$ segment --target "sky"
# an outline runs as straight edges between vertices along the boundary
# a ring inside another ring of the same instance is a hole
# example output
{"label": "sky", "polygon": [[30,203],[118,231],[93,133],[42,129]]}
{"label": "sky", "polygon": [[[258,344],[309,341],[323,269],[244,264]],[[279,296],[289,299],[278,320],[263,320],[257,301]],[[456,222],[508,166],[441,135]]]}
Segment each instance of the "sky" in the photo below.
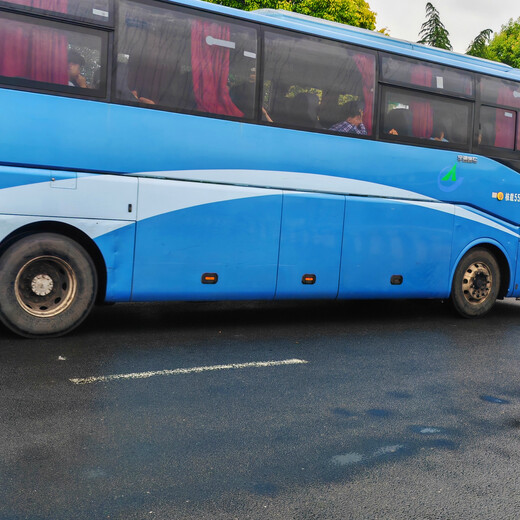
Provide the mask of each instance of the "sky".
{"label": "sky", "polygon": [[[502,25],[506,24],[510,18],[517,20],[520,16],[520,0],[497,0],[493,1],[485,0],[429,0],[438,11],[442,22],[448,31],[450,40],[454,51],[464,53],[471,42],[482,30],[489,28],[496,32],[500,31]],[[425,7],[428,0],[367,0],[371,10],[376,12],[376,29],[387,28],[391,37],[416,42],[419,38],[419,33],[422,24],[426,19]]]}

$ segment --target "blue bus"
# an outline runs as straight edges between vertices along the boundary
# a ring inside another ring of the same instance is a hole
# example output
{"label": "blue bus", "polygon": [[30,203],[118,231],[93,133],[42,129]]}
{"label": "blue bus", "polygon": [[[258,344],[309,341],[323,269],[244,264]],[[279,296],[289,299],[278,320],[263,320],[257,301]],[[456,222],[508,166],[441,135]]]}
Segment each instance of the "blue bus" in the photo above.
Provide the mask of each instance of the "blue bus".
{"label": "blue bus", "polygon": [[500,64],[386,37],[381,34],[283,11],[267,10],[244,12],[196,0],[0,0],[0,96],[2,124],[0,142],[0,320],[14,332],[26,337],[55,336],[69,332],[85,318],[95,303],[108,302],[385,298],[448,298],[464,318],[486,315],[497,299],[520,296],[518,258],[520,231],[520,71]]}

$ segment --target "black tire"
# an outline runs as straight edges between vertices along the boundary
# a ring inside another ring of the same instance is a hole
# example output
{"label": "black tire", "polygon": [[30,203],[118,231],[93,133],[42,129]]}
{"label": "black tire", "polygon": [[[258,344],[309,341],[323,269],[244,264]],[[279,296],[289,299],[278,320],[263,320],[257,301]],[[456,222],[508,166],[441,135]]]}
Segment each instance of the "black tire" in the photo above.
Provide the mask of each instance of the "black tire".
{"label": "black tire", "polygon": [[469,251],[464,255],[456,269],[452,284],[451,301],[456,311],[463,317],[470,318],[483,316],[491,310],[495,303],[499,292],[501,280],[499,267],[495,257],[486,249],[477,248]]}
{"label": "black tire", "polygon": [[89,313],[95,301],[97,290],[97,274],[93,261],[83,247],[72,239],[54,233],[39,233],[24,237],[10,246],[0,258],[0,319],[11,330],[24,337],[59,336],[67,333],[79,325]]}

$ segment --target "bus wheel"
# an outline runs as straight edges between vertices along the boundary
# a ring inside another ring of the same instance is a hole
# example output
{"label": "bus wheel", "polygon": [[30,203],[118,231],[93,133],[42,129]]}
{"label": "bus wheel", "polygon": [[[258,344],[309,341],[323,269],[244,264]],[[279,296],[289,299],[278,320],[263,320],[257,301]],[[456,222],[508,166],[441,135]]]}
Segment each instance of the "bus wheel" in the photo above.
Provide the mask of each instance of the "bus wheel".
{"label": "bus wheel", "polygon": [[63,335],[79,325],[89,313],[95,300],[97,289],[97,273],[91,258],[81,245],[67,237],[50,233],[38,233],[23,238],[11,245],[0,258],[0,318],[4,324],[17,334],[27,337]]}
{"label": "bus wheel", "polygon": [[467,252],[461,260],[456,269],[452,285],[451,300],[456,311],[462,316],[467,318],[483,316],[490,311],[496,301],[500,286],[500,272],[498,264],[494,256],[488,251],[484,249],[475,249]]}

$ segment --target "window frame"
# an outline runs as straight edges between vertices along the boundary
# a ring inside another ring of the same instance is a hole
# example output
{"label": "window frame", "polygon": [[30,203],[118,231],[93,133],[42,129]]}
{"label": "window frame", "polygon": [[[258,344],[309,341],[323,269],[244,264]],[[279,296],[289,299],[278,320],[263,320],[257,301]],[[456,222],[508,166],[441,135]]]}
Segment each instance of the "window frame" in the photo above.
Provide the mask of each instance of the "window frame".
{"label": "window frame", "polygon": [[104,20],[96,18],[83,17],[75,16],[71,14],[39,8],[31,6],[27,6],[13,3],[8,0],[0,0],[0,11],[8,11],[26,15],[28,14],[62,21],[83,23],[88,25],[106,28],[113,28],[114,24],[114,0],[108,0],[108,18]]}
{"label": "window frame", "polygon": [[[449,150],[465,152],[470,152],[472,141],[472,125],[474,114],[474,103],[469,99],[456,97],[434,93],[428,90],[423,90],[391,84],[383,84],[381,88],[380,105],[380,113],[378,135],[378,139],[382,141],[433,148],[439,148]],[[384,133],[386,98],[385,96],[392,90],[401,93],[408,93],[412,96],[423,97],[427,99],[437,99],[444,102],[455,104],[466,105],[468,108],[468,116],[466,128],[466,143],[436,141],[432,139],[409,136],[397,136]]]}
{"label": "window frame", "polygon": [[[379,82],[383,85],[396,86],[409,89],[427,92],[433,94],[458,99],[474,101],[476,97],[477,88],[476,73],[470,70],[441,63],[428,60],[420,60],[416,58],[393,53],[385,51],[379,51],[380,69]],[[436,67],[443,67],[456,72],[467,74],[470,78],[473,94],[466,94],[419,85],[415,85],[410,82],[386,80],[383,76],[383,60],[388,57],[416,64],[418,65]]]}
{"label": "window frame", "polygon": [[0,8],[0,17],[7,19],[12,19],[40,27],[45,27],[72,32],[78,34],[82,33],[94,36],[99,36],[101,40],[101,50],[100,54],[101,64],[101,69],[104,73],[100,81],[102,87],[97,89],[85,88],[80,88],[72,86],[38,81],[24,78],[4,76],[0,76],[0,86],[11,89],[39,93],[43,93],[68,97],[91,99],[106,101],[109,92],[110,40],[110,34],[108,30],[90,26],[86,26],[59,19],[34,15],[27,13],[8,11]]}
{"label": "window frame", "polygon": [[[517,85],[520,91],[520,82],[511,80],[504,78],[487,74],[477,74],[477,81],[476,113],[473,131],[473,146],[476,153],[492,158],[503,159],[520,160],[520,106],[514,106],[483,101],[481,94],[481,79],[489,79],[499,81],[506,81]],[[514,144],[515,147],[512,149],[486,145],[478,145],[479,128],[481,120],[481,112],[483,107],[486,108],[500,109],[515,112],[516,116],[516,126]]]}
{"label": "window frame", "polygon": [[248,123],[259,123],[258,116],[262,110],[258,105],[258,101],[261,95],[260,88],[260,75],[258,69],[259,61],[263,60],[263,56],[260,43],[261,39],[261,24],[228,15],[194,7],[190,7],[160,0],[126,0],[132,3],[160,9],[167,9],[182,13],[187,16],[200,17],[210,20],[220,19],[227,23],[233,24],[251,29],[256,33],[257,49],[256,65],[257,69],[257,75],[255,83],[255,105],[252,118],[230,116],[221,114],[215,114],[203,111],[169,107],[165,105],[150,105],[119,98],[116,93],[118,44],[119,37],[120,3],[116,3],[114,14],[114,35],[112,58],[112,65],[110,99],[112,103],[121,105],[188,115]]}
{"label": "window frame", "polygon": [[361,135],[353,133],[347,133],[335,131],[325,128],[313,128],[274,122],[272,123],[260,120],[259,123],[272,127],[338,136],[341,137],[352,137],[362,139],[376,140],[378,120],[379,106],[378,102],[379,96],[379,50],[332,38],[328,38],[318,35],[301,31],[273,26],[269,24],[261,24],[262,30],[262,74],[260,88],[260,95],[261,101],[263,96],[265,59],[265,32],[271,32],[294,37],[302,36],[309,39],[320,40],[322,43],[342,46],[352,52],[360,52],[374,56],[374,83],[373,102],[372,125],[372,133],[369,135]]}

